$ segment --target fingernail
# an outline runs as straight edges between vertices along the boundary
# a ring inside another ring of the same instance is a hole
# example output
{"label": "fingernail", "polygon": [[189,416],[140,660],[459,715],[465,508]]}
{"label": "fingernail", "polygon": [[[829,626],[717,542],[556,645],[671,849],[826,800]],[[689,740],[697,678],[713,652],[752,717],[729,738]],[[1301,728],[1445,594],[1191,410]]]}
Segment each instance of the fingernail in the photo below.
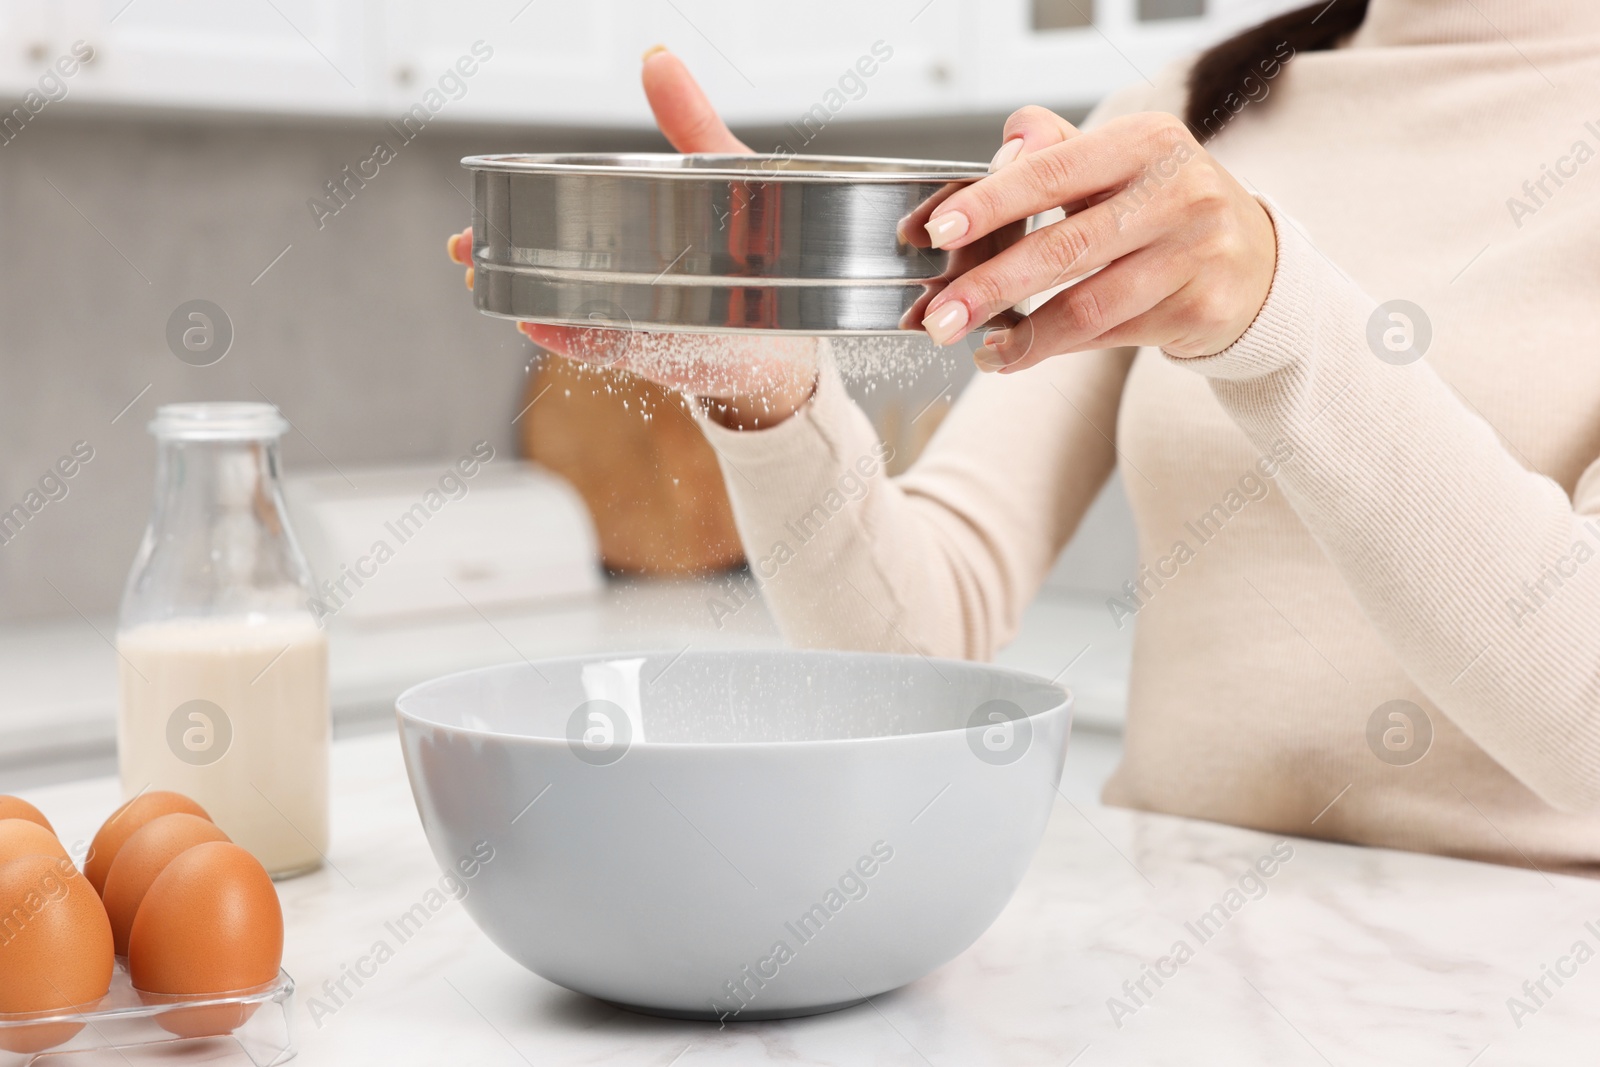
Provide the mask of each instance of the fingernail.
{"label": "fingernail", "polygon": [[986,345],[974,350],[973,356],[974,362],[979,371],[986,373],[994,373],[1004,368],[1007,364],[996,349]]}
{"label": "fingernail", "polygon": [[970,315],[966,307],[960,300],[952,300],[924,319],[922,325],[933,341],[939,345],[945,345],[951,342],[966,326]]}
{"label": "fingernail", "polygon": [[646,62],[655,55],[669,51],[666,45],[657,43],[644,51],[641,58],[641,62]]}
{"label": "fingernail", "polygon": [[465,273],[465,285],[470,290],[474,289],[475,272],[475,268],[469,267]]}
{"label": "fingernail", "polygon": [[986,331],[983,337],[983,346],[993,348],[998,348],[1009,341],[1012,332],[1007,328],[996,328]]}
{"label": "fingernail", "polygon": [[990,163],[988,169],[990,173],[994,173],[1015,160],[1019,155],[1024,143],[1020,136],[1006,141],[996,153]]}
{"label": "fingernail", "polygon": [[958,239],[967,233],[971,223],[963,212],[952,210],[931,219],[925,226],[934,248],[942,248],[950,242]]}

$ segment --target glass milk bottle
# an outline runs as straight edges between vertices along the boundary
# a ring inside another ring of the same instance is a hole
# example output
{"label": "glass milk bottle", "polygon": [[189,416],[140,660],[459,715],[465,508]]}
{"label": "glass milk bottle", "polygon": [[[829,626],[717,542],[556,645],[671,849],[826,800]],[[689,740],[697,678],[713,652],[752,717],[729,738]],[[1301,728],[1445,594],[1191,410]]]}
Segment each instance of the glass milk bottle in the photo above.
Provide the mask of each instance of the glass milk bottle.
{"label": "glass milk bottle", "polygon": [[326,638],[306,606],[313,590],[309,570],[288,526],[279,484],[279,438],[288,426],[272,405],[255,403],[192,403],[161,406],[149,427],[158,444],[154,507],[121,603],[117,641],[120,674],[119,763],[123,793],[130,797],[146,789],[174,790],[196,800],[233,841],[253,853],[274,877],[290,876],[320,867],[327,846],[330,719]]}

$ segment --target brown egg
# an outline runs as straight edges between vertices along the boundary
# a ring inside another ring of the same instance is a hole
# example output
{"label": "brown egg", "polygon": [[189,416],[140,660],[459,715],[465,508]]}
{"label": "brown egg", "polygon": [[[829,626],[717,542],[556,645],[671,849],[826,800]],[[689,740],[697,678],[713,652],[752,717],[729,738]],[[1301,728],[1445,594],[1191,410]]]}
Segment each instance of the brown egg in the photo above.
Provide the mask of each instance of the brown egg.
{"label": "brown egg", "polygon": [[[113,970],[112,936],[109,922],[97,895],[68,859],[54,856],[30,855],[0,864],[0,1013],[20,1013],[53,1011],[91,1005],[108,992]],[[82,1024],[58,1023],[0,1029],[0,1047],[15,1052],[35,1052],[67,1041],[82,1028]]]}
{"label": "brown egg", "polygon": [[[146,993],[203,995],[233,992],[263,985],[276,979],[282,956],[283,922],[280,902],[268,873],[247,850],[225,841],[197,844],[172,859],[150,885],[134,919],[129,939],[128,962],[133,986]],[[175,1011],[156,1017],[161,1026],[184,1037],[213,1036],[231,1032],[246,1019],[256,1006],[228,1005]]]}
{"label": "brown egg", "polygon": [[95,835],[86,860],[84,874],[97,893],[103,893],[106,878],[116,854],[129,837],[154,818],[176,812],[188,813],[210,820],[210,816],[200,805],[181,794],[165,791],[145,791],[126,803],[110,816]]}
{"label": "brown egg", "polygon": [[43,814],[31,804],[17,797],[8,795],[0,795],[0,820],[9,819],[24,819],[38,824],[54,834],[54,828]]}
{"label": "brown egg", "polygon": [[230,841],[227,835],[207,819],[186,813],[178,812],[153,819],[128,838],[117,853],[105,880],[101,896],[112,927],[116,951],[120,956],[127,953],[129,936],[136,913],[152,882],[171,861],[189,848],[201,843]]}
{"label": "brown egg", "polygon": [[0,819],[0,863],[25,856],[46,856],[54,858],[70,859],[54,833],[35,822],[21,818]]}

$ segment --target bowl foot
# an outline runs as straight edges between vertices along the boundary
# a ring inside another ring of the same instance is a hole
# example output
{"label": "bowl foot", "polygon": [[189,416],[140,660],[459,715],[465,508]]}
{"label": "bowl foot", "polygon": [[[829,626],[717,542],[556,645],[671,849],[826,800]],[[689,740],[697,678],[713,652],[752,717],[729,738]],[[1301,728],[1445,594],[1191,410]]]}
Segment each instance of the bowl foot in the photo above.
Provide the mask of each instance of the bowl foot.
{"label": "bowl foot", "polygon": [[864,998],[853,998],[843,1001],[821,1005],[771,1009],[748,1009],[733,1013],[720,1013],[711,1011],[683,1010],[635,1005],[612,1001],[604,1001],[617,1008],[644,1015],[674,1019],[700,1021],[720,1021],[725,1023],[759,1021],[795,1018],[824,1014],[856,1006],[866,1002]]}

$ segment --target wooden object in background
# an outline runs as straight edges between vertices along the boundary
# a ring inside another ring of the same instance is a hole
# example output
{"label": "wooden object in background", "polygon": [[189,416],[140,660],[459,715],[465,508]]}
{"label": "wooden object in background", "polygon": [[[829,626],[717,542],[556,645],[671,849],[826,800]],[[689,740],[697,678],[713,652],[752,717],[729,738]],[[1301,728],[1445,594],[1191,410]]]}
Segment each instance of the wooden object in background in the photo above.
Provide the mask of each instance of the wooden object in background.
{"label": "wooden object in background", "polygon": [[571,482],[587,504],[596,525],[604,565],[615,572],[650,575],[704,574],[742,565],[744,558],[718,462],[680,394],[621,371],[579,365],[550,355],[531,377],[523,404],[540,397],[519,421],[525,455]]}

